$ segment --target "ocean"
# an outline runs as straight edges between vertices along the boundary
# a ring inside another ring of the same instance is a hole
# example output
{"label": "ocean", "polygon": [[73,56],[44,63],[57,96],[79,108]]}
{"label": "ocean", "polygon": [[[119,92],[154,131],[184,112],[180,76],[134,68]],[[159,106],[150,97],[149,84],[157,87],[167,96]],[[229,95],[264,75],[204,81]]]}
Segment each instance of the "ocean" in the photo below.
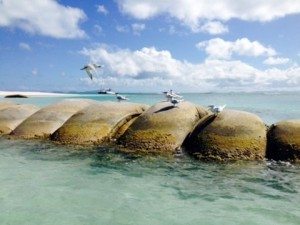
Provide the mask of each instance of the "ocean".
{"label": "ocean", "polygon": [[[263,225],[300,224],[300,165],[273,161],[221,163],[210,163],[200,162],[184,154],[171,159],[158,157],[134,157],[120,153],[117,149],[107,146],[85,148],[55,144],[49,141],[29,140],[15,140],[2,137],[0,141],[0,224],[15,225],[24,224],[37,225],[90,225],[149,224],[174,225],[178,224],[191,225],[238,224],[251,225],[258,224]],[[257,114],[269,125],[281,120],[292,119],[300,119],[300,92],[268,92],[266,93],[224,93],[182,94],[185,100],[205,106],[212,104],[221,105],[226,104],[228,108],[247,111]],[[133,102],[153,104],[164,99],[162,94],[124,94]],[[13,101],[44,106],[62,100],[68,96],[58,97],[33,97],[26,99],[13,99]],[[97,100],[115,100],[114,96],[87,94],[71,94],[71,98],[87,98]]]}

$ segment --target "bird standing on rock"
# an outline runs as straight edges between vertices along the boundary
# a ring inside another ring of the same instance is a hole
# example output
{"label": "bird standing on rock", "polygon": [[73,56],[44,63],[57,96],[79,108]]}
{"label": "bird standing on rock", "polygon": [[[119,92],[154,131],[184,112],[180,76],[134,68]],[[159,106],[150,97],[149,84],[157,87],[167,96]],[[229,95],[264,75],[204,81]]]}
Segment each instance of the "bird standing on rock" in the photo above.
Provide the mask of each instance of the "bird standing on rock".
{"label": "bird standing on rock", "polygon": [[211,111],[212,112],[217,114],[223,111],[226,106],[226,104],[222,106],[209,105],[208,107]]}
{"label": "bird standing on rock", "polygon": [[124,96],[117,94],[116,95],[118,102],[123,101],[130,100]]}

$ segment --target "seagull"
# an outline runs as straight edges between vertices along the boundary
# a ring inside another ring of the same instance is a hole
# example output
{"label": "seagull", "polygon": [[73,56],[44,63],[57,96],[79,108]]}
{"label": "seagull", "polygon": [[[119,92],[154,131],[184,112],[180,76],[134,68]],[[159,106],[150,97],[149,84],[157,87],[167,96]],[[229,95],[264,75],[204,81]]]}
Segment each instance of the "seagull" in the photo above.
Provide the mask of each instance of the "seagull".
{"label": "seagull", "polygon": [[162,93],[166,95],[165,96],[167,100],[167,101],[171,102],[172,100],[172,98],[176,98],[180,99],[184,98],[182,96],[178,95],[174,92],[172,90],[165,92]]}
{"label": "seagull", "polygon": [[184,100],[182,99],[177,99],[173,97],[172,97],[170,102],[172,103],[174,107],[177,107],[178,104]]}
{"label": "seagull", "polygon": [[82,68],[81,69],[81,70],[85,70],[87,74],[90,78],[92,81],[93,79],[93,73],[91,72],[96,72],[97,69],[102,67],[101,65],[93,64],[91,63],[86,65]]}
{"label": "seagull", "polygon": [[117,99],[120,103],[120,101],[123,101],[130,100],[124,96],[117,94],[116,95]]}
{"label": "seagull", "polygon": [[226,104],[222,106],[209,105],[208,107],[213,113],[217,113],[217,114],[223,111],[226,106]]}

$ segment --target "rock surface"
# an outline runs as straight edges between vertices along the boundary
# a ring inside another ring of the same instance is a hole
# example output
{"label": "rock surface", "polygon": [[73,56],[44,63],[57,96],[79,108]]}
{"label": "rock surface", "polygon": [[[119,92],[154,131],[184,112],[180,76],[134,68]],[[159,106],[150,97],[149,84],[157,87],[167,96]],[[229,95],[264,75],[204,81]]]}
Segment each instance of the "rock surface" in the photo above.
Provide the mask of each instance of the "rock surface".
{"label": "rock surface", "polygon": [[260,160],[264,158],[266,149],[266,127],[262,120],[257,116],[247,112],[232,110],[225,110],[219,114],[208,124],[195,130],[187,142],[186,150],[201,160],[215,160],[219,161],[234,160]]}
{"label": "rock surface", "polygon": [[0,101],[0,110],[3,109],[4,109],[11,106],[18,105],[14,103],[9,101]]}
{"label": "rock surface", "polygon": [[279,122],[271,126],[268,132],[268,145],[267,158],[277,160],[281,160],[300,161],[300,120],[289,120],[285,121]]}
{"label": "rock surface", "polygon": [[170,102],[161,102],[153,106],[135,120],[132,124],[119,139],[118,143],[123,146],[122,150],[134,154],[171,155],[175,153],[181,146],[186,137],[191,131],[199,119],[208,114],[208,113],[204,108],[195,106],[194,104],[187,102],[180,103],[178,107],[174,107]]}
{"label": "rock surface", "polygon": [[133,120],[149,107],[145,105],[123,102],[100,102],[102,103],[93,104],[87,107],[75,114],[61,127],[51,136],[51,139],[62,143],[81,144],[93,144],[100,143],[120,135],[124,132],[127,126],[127,123],[132,123],[129,121]]}
{"label": "rock surface", "polygon": [[8,134],[12,131],[22,122],[27,118],[37,111],[39,108],[33,105],[29,105],[23,104],[25,105],[13,105],[0,110],[0,134]]}
{"label": "rock surface", "polygon": [[96,101],[80,99],[69,99],[53,104],[41,109],[22,122],[11,134],[18,137],[27,138],[47,138],[68,120],[72,115]]}

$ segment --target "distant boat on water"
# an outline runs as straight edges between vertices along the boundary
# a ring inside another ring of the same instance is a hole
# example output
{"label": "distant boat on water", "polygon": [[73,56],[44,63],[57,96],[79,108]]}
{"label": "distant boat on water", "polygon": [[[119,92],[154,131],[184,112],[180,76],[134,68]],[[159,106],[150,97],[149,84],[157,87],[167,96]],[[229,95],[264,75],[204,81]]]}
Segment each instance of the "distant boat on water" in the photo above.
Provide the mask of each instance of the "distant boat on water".
{"label": "distant boat on water", "polygon": [[106,89],[102,89],[97,93],[100,94],[107,94],[113,95],[117,94],[113,91],[111,90],[113,89],[110,88]]}

